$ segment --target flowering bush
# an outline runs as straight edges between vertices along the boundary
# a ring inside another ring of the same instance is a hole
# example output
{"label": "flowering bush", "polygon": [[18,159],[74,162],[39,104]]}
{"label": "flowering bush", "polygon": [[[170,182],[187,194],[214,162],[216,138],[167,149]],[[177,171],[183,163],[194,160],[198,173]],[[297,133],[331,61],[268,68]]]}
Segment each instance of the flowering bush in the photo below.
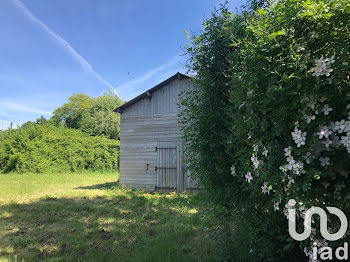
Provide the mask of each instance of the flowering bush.
{"label": "flowering bush", "polygon": [[[287,207],[289,199],[297,199],[298,216],[302,218],[308,208],[331,206],[339,207],[350,219],[350,182],[349,178],[350,164],[350,56],[349,48],[350,38],[350,2],[345,0],[332,1],[324,0],[281,0],[274,4],[258,10],[245,10],[239,15],[233,15],[224,7],[205,23],[202,33],[194,38],[188,50],[191,55],[190,68],[197,73],[195,81],[199,87],[184,103],[188,108],[183,115],[185,120],[191,120],[185,131],[185,140],[191,153],[187,155],[192,170],[219,202],[225,206],[244,227],[244,234],[250,235],[246,255],[251,261],[265,259],[276,261],[279,256],[293,254],[298,247],[310,256],[311,241],[315,241],[321,246],[338,243],[326,243],[315,230],[309,241],[298,243],[288,235]],[[337,231],[339,220],[330,216],[329,230]],[[299,221],[299,230],[303,231],[303,223]],[[318,228],[316,219],[314,227]]]}

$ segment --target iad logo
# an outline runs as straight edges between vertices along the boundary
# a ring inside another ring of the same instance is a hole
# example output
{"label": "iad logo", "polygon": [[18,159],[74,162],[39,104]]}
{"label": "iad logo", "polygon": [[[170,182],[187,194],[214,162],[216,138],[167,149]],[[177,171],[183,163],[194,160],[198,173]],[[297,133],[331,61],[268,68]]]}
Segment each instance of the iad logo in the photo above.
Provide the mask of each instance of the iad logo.
{"label": "iad logo", "polygon": [[[331,241],[335,241],[340,239],[344,236],[347,231],[348,223],[347,218],[343,212],[339,209],[335,207],[326,207],[327,210],[332,214],[336,215],[339,219],[341,223],[340,229],[335,233],[332,234],[328,232],[327,221],[327,214],[322,208],[318,207],[314,207],[307,210],[305,214],[304,223],[304,232],[300,234],[296,232],[296,213],[295,208],[296,202],[294,199],[290,199],[288,203],[289,207],[288,209],[289,231],[290,236],[294,239],[298,241],[303,241],[310,237],[311,232],[312,216],[315,214],[319,215],[320,219],[320,232],[324,239]],[[321,254],[321,258],[327,260],[327,259],[332,260],[332,249],[329,247],[323,247],[319,252],[314,242],[313,254],[313,258],[317,260],[317,254],[320,253]],[[335,255],[338,259],[342,260],[348,257],[348,243],[344,243],[344,247],[340,247],[336,250]],[[342,251],[343,255],[340,254]]]}
{"label": "iad logo", "polygon": [[321,234],[326,240],[330,241],[334,241],[338,240],[343,237],[347,230],[348,224],[347,218],[343,212],[339,209],[335,207],[327,207],[327,210],[332,214],[336,215],[340,220],[341,226],[338,232],[333,234],[329,233],[327,228],[327,216],[326,212],[322,209],[318,207],[314,207],[307,210],[305,214],[304,228],[304,232],[300,234],[296,232],[296,217],[295,206],[296,202],[294,199],[290,199],[288,203],[290,208],[288,209],[289,227],[289,233],[293,239],[298,241],[302,241],[308,238],[311,234],[311,230],[312,216],[315,214],[319,215],[320,219],[320,230]]}

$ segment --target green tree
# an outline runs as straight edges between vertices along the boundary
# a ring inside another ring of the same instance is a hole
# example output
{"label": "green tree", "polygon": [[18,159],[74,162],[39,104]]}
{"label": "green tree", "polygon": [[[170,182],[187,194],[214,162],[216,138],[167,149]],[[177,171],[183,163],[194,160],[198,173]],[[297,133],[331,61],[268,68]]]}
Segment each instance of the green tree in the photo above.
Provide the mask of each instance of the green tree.
{"label": "green tree", "polygon": [[120,114],[113,111],[116,108],[124,103],[119,97],[115,95],[111,92],[105,94],[94,99],[93,105],[89,112],[89,116],[83,124],[81,128],[84,132],[88,133],[95,136],[104,136],[113,139],[119,139],[120,125]]}
{"label": "green tree", "polygon": [[39,117],[41,118],[36,119],[36,124],[44,124],[48,121],[47,120],[44,116]]}
{"label": "green tree", "polygon": [[118,96],[109,91],[101,96],[93,98],[83,94],[75,94],[69,98],[69,102],[60,107],[55,110],[51,121],[57,125],[62,123],[69,128],[79,129],[90,135],[97,136],[104,136],[113,139],[119,139],[120,121],[120,115],[114,112],[113,110],[124,103]]}
{"label": "green tree", "polygon": [[65,103],[60,107],[55,110],[53,114],[53,119],[56,123],[63,122],[66,127],[77,129],[80,129],[87,119],[89,115],[89,110],[92,108],[94,99],[87,95],[83,94],[75,94],[68,98],[69,102]]}

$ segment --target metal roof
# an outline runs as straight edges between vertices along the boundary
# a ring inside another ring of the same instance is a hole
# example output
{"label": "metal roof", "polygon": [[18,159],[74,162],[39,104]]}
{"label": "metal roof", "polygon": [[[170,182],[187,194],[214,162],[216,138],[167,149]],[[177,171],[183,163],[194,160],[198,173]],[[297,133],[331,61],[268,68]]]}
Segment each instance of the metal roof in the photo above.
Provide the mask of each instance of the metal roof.
{"label": "metal roof", "polygon": [[190,79],[191,77],[186,75],[179,72],[177,72],[177,73],[164,81],[155,86],[136,97],[132,99],[126,103],[119,107],[114,110],[115,112],[122,113],[123,109],[124,109],[135,103],[140,100],[146,97],[150,97],[152,94],[154,92],[166,85],[172,81],[178,79]]}

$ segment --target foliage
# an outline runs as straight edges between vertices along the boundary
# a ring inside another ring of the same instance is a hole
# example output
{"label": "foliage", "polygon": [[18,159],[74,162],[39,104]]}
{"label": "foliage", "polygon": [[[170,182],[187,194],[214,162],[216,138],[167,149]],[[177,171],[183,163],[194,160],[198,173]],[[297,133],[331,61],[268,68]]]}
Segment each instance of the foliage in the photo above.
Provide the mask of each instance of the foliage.
{"label": "foliage", "polygon": [[112,111],[124,102],[116,95],[111,92],[109,92],[101,96],[94,98],[84,94],[74,94],[69,98],[69,102],[64,104],[55,110],[51,121],[58,125],[62,123],[69,128],[79,129],[88,134],[95,136],[104,136],[113,139],[119,139],[120,121],[120,115]]}
{"label": "foliage", "polygon": [[88,170],[95,171],[100,171],[117,170],[118,166],[119,148],[119,141],[109,139],[101,137],[92,137],[78,130],[70,129],[63,127],[57,127],[49,123],[40,124],[36,124],[28,122],[19,129],[10,129],[0,133],[0,171],[4,173],[13,172],[60,172]]}
{"label": "foliage", "polygon": [[[244,233],[244,244],[239,249],[240,254],[250,261],[275,261],[284,257],[294,258],[299,244],[289,236],[286,215],[288,199],[297,199],[298,214],[302,217],[306,209],[315,206],[337,206],[350,218],[349,190],[350,182],[348,178],[350,167],[350,85],[349,81],[350,61],[349,45],[350,21],[350,3],[345,0],[334,1],[322,0],[281,0],[262,9],[254,10],[244,10],[238,15],[233,14],[224,6],[204,23],[202,32],[193,38],[188,50],[190,57],[190,70],[196,72],[195,82],[200,89],[191,93],[183,102],[187,108],[182,115],[186,127],[184,137],[190,153],[186,156],[193,174],[197,174],[206,188],[213,193],[213,198],[225,208],[223,214],[241,222],[236,230]],[[305,241],[299,245],[309,253],[311,242]],[[323,243],[320,235],[311,235],[311,240]],[[333,231],[338,227],[336,219],[331,219]],[[299,232],[304,227],[299,220]]]}

